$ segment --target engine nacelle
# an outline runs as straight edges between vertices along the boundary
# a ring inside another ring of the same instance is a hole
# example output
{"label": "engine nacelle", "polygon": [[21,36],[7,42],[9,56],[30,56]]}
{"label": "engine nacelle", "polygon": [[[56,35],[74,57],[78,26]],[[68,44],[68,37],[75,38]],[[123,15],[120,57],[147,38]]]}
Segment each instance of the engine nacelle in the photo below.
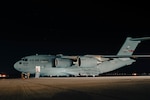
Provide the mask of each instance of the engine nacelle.
{"label": "engine nacelle", "polygon": [[81,67],[94,67],[98,65],[99,64],[101,63],[95,58],[89,57],[79,57],[78,60],[78,65]]}
{"label": "engine nacelle", "polygon": [[61,58],[56,58],[55,61],[55,67],[69,67],[73,65],[73,61],[71,59]]}

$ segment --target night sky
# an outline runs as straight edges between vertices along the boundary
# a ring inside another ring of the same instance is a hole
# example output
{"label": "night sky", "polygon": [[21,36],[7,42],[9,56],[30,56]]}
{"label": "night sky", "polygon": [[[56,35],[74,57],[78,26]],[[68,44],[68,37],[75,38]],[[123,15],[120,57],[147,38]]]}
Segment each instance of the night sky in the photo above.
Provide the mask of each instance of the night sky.
{"label": "night sky", "polygon": [[[141,1],[131,2],[126,1],[118,2],[109,1],[103,2],[93,2],[89,0],[85,2],[77,1],[59,1],[55,2],[35,0],[30,0],[30,2],[16,1],[8,1],[1,3],[1,12],[0,21],[1,27],[0,32],[1,34],[0,39],[0,43],[1,47],[0,52],[1,57],[0,58],[1,61],[0,72],[12,73],[16,73],[17,71],[13,69],[13,64],[21,58],[25,56],[39,54],[56,54],[73,55],[96,54],[103,55],[116,54],[122,45],[124,41],[127,36],[134,37],[143,37],[150,36],[150,17],[149,13],[150,11],[149,7],[148,2]],[[137,62],[121,70],[125,72],[129,71],[134,72],[150,72],[150,58],[138,58]],[[150,54],[150,41],[143,41],[137,48],[134,54]]]}

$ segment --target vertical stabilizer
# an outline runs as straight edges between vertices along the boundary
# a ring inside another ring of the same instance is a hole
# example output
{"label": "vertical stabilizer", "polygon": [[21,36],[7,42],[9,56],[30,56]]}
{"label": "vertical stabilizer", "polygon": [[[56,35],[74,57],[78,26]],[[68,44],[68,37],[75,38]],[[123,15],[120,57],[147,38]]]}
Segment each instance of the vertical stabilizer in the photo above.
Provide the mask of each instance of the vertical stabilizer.
{"label": "vertical stabilizer", "polygon": [[150,39],[150,37],[134,38],[128,37],[127,37],[124,43],[119,51],[117,55],[123,55],[128,56],[132,55],[138,45],[141,41]]}

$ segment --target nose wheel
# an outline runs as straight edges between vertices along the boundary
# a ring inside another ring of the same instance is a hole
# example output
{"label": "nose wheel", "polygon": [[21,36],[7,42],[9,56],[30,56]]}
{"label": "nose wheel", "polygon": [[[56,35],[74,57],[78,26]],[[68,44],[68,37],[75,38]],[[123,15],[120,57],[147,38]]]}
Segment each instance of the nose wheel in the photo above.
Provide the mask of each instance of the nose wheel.
{"label": "nose wheel", "polygon": [[29,79],[30,77],[30,73],[21,73],[21,78],[24,79]]}

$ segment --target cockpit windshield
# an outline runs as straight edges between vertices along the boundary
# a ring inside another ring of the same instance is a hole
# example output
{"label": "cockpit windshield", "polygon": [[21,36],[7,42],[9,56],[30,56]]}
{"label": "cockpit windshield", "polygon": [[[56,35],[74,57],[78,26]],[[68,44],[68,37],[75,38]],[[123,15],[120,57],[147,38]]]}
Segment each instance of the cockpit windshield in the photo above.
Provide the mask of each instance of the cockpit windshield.
{"label": "cockpit windshield", "polygon": [[20,60],[24,61],[28,61],[28,59],[27,58],[23,58]]}

